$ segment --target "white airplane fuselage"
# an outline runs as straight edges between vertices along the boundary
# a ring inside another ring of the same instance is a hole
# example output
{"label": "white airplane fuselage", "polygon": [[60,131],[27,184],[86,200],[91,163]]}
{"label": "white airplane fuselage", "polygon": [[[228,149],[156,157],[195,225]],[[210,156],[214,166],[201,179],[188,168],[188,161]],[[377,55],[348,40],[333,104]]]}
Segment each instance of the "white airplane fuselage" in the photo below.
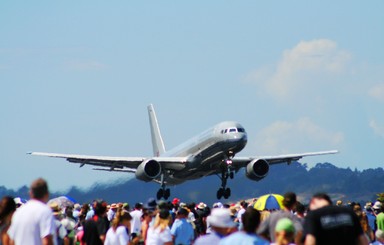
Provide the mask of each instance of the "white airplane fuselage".
{"label": "white airplane fuselage", "polygon": [[167,174],[166,179],[167,185],[172,185],[179,184],[185,181],[199,178],[216,173],[218,168],[223,164],[227,164],[224,160],[232,157],[246,146],[247,140],[247,135],[243,127],[238,122],[227,121],[218,124],[211,128],[194,137],[182,144],[160,155],[166,157],[187,157],[187,161],[184,169]]}

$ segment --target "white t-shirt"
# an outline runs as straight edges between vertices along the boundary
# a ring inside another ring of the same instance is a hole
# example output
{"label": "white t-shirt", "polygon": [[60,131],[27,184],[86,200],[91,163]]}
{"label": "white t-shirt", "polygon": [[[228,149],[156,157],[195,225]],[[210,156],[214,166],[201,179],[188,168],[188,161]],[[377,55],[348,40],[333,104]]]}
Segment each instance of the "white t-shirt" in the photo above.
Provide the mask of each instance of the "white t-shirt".
{"label": "white t-shirt", "polygon": [[11,225],[8,231],[10,238],[15,241],[15,244],[32,244],[37,245],[42,244],[41,239],[52,234],[54,243],[56,243],[56,236],[55,223],[51,208],[44,203],[37,200],[32,199],[24,205],[18,209],[13,216]]}
{"label": "white t-shirt", "polygon": [[169,227],[165,227],[167,228],[161,232],[159,227],[155,229],[153,228],[155,227],[150,227],[148,230],[146,245],[163,245],[164,243],[172,241],[172,237],[171,232]]}
{"label": "white t-shirt", "polygon": [[107,231],[105,240],[104,245],[127,245],[130,239],[125,226],[118,226],[115,232],[112,227]]}
{"label": "white t-shirt", "polygon": [[133,210],[135,211],[130,212],[131,217],[132,215],[131,226],[131,234],[133,233],[137,233],[135,234],[139,235],[141,231],[141,223],[142,211],[138,210]]}

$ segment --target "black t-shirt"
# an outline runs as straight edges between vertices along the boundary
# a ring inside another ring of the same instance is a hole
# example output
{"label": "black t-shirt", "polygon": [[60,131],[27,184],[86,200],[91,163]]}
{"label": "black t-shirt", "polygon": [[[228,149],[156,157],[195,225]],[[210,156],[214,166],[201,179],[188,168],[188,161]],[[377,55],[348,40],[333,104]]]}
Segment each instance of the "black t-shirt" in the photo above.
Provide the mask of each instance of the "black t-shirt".
{"label": "black t-shirt", "polygon": [[349,244],[357,244],[357,239],[363,232],[357,216],[351,209],[346,207],[331,206],[328,206],[309,212],[305,218],[304,225],[304,235],[309,234],[313,235],[316,239],[316,245]]}
{"label": "black t-shirt", "polygon": [[96,222],[97,229],[100,235],[106,235],[107,232],[109,228],[109,222],[106,216],[101,216],[103,217],[97,216],[96,215],[91,219]]}

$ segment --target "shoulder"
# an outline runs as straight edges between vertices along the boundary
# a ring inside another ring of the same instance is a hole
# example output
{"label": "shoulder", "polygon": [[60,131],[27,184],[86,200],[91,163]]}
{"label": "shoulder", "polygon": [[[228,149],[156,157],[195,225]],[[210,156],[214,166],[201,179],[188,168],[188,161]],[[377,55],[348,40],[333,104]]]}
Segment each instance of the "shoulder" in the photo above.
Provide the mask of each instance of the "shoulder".
{"label": "shoulder", "polygon": [[118,234],[127,234],[127,230],[126,227],[122,226],[118,226],[120,227],[117,227],[116,232]]}

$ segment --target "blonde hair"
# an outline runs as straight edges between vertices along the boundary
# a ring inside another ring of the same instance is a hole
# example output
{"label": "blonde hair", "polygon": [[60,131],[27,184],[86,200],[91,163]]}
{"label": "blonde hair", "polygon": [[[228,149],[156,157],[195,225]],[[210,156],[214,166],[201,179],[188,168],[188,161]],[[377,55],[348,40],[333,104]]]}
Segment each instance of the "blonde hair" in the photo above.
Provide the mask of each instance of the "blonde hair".
{"label": "blonde hair", "polygon": [[129,212],[125,210],[121,207],[119,207],[112,222],[112,227],[115,232],[117,228],[120,225],[123,220],[131,220],[132,218]]}
{"label": "blonde hair", "polygon": [[170,215],[165,219],[160,218],[160,216],[158,213],[155,218],[154,225],[154,229],[157,229],[159,227],[161,232],[163,231],[169,226],[170,222],[170,217],[171,217]]}

